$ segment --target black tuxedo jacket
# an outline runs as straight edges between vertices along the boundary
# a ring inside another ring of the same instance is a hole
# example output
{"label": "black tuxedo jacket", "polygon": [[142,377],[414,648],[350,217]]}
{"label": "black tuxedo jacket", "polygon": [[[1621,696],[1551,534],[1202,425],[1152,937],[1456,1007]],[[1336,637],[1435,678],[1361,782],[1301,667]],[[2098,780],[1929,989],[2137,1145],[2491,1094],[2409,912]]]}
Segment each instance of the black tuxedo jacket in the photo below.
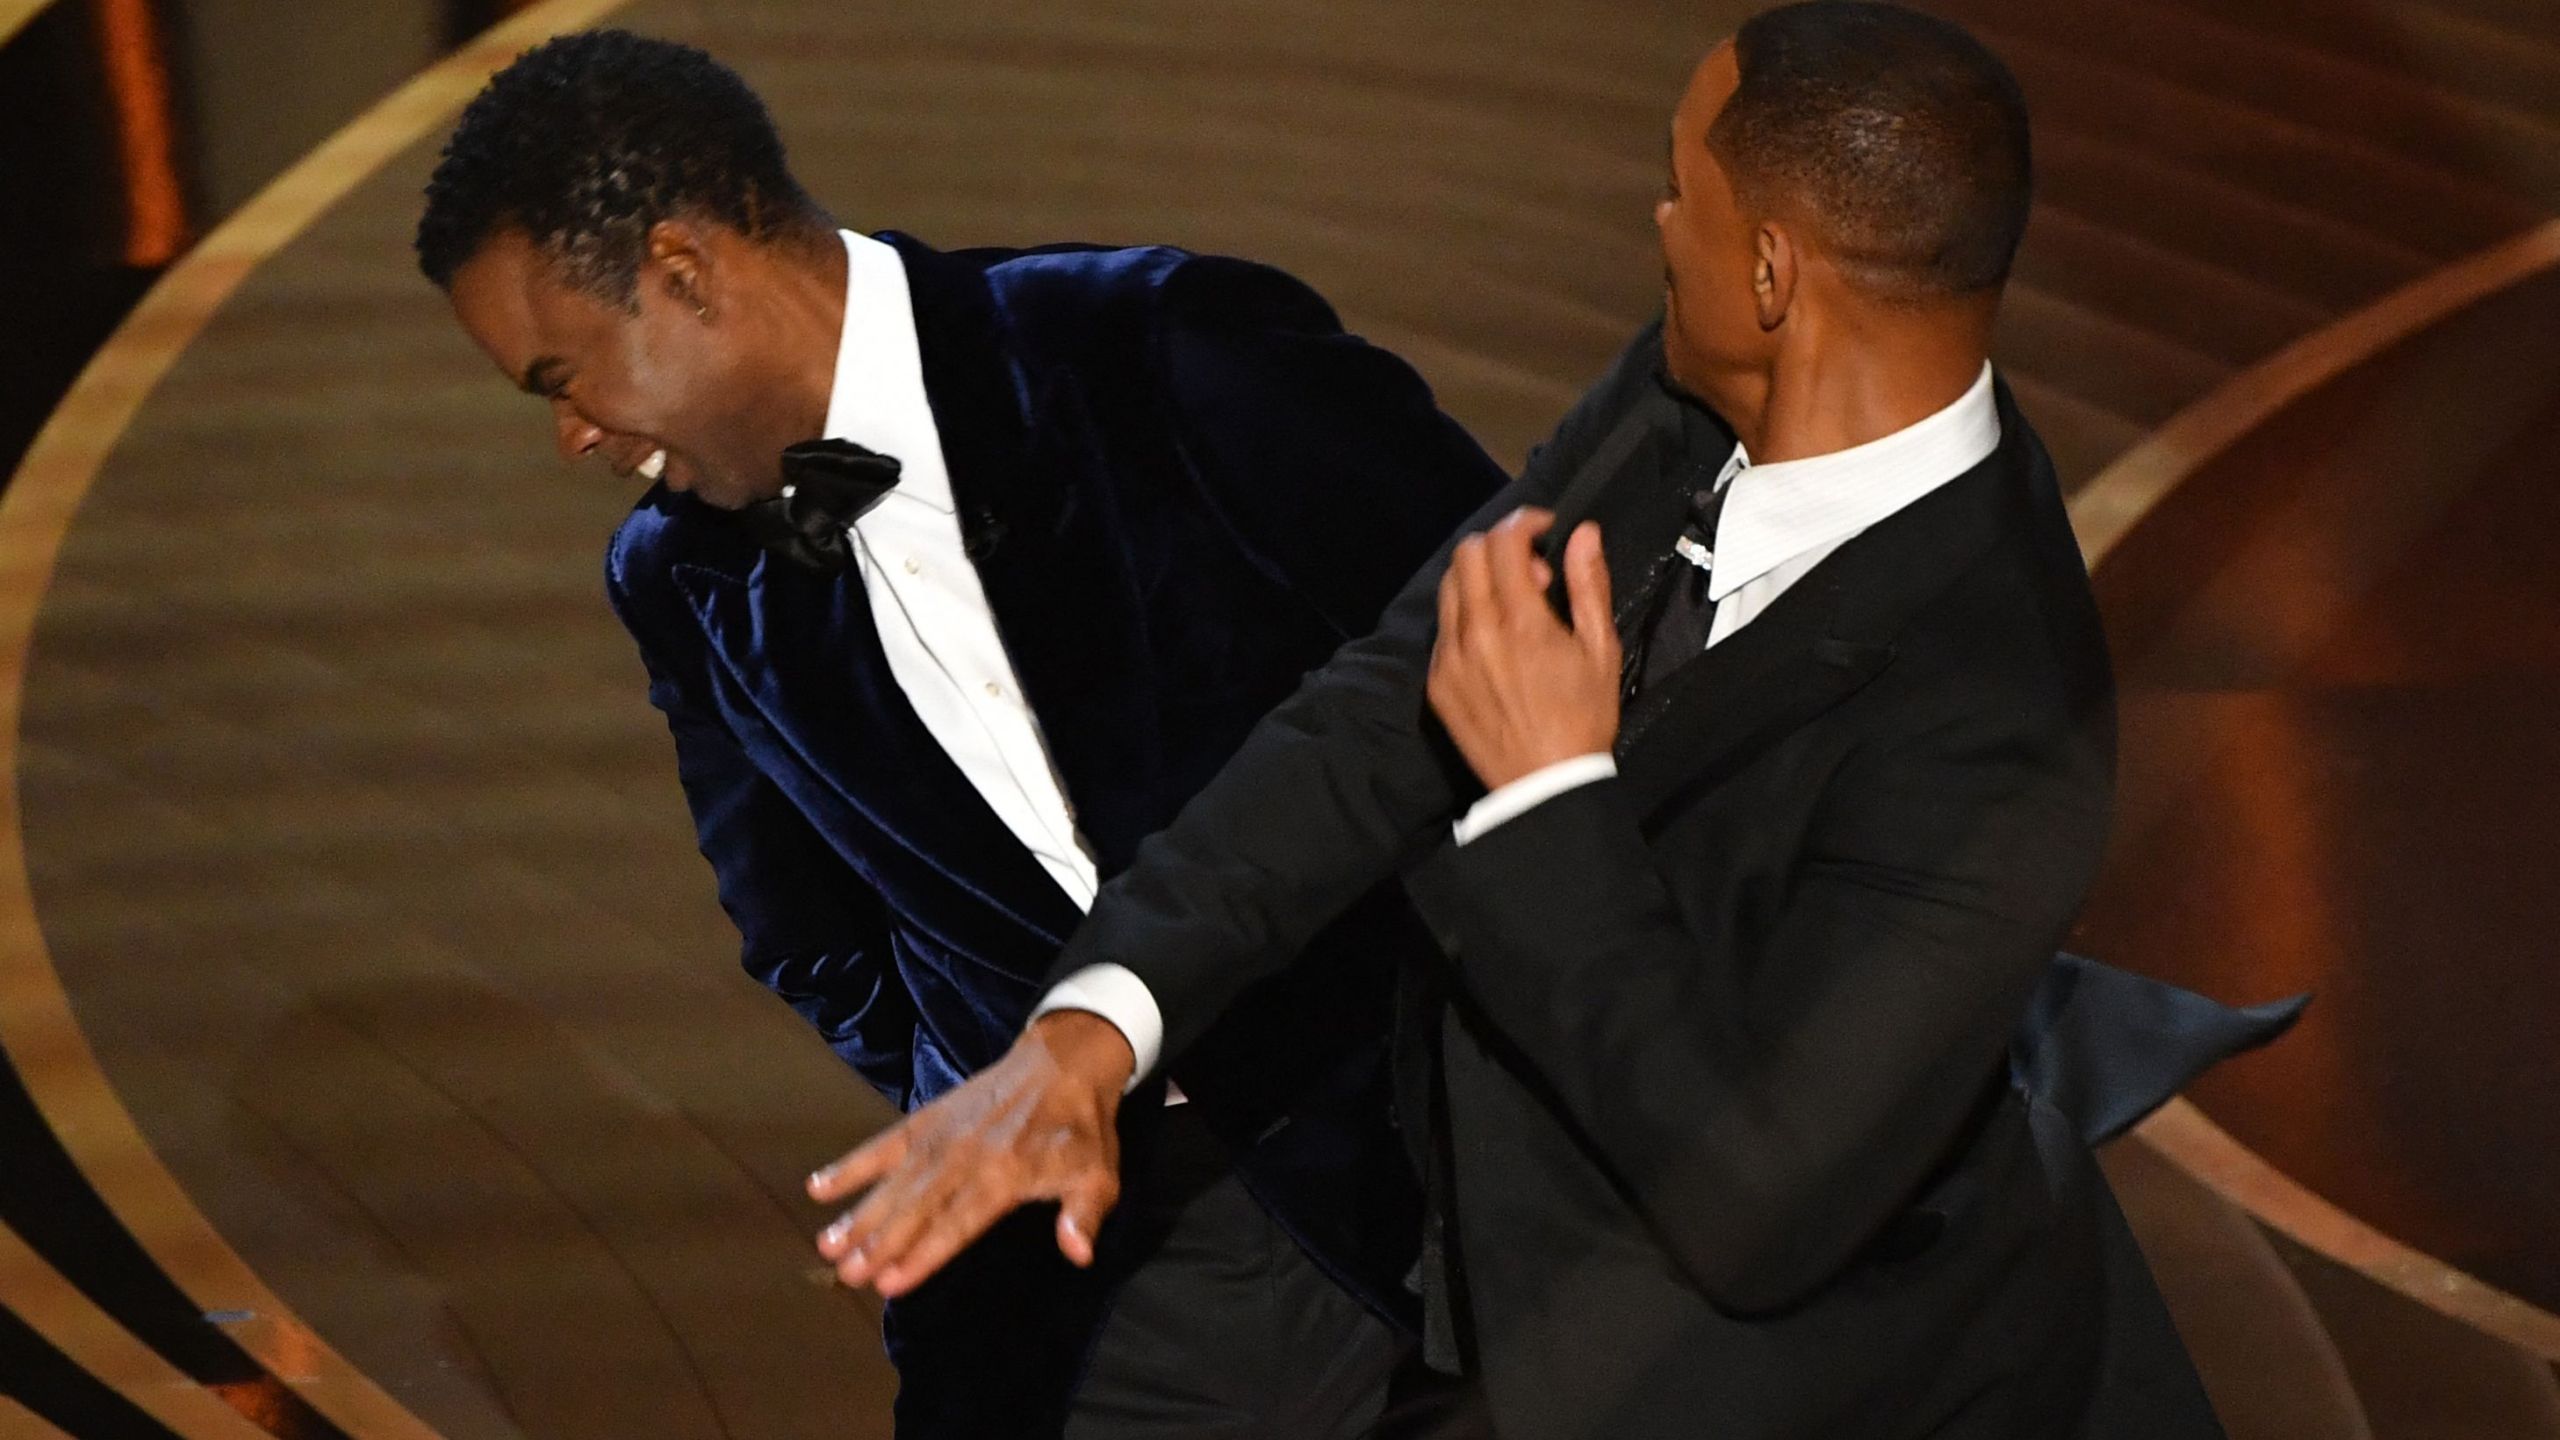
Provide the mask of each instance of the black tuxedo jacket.
{"label": "black tuxedo jacket", "polygon": [[[2012,1081],[2007,1049],[2098,864],[2109,817],[2115,732],[2110,665],[2049,461],[2002,388],[2000,449],[1986,462],[1839,548],[1747,627],[1655,685],[1625,717],[1616,778],[1569,792],[1459,848],[1447,827],[1481,790],[1430,719],[1423,694],[1440,564],[1425,569],[1384,620],[1279,711],[1100,901],[1061,966],[1111,958],[1149,983],[1176,1045],[1379,875],[1400,872],[1446,953],[1431,1104],[1450,1235],[1435,1288],[1456,1349],[1479,1370],[1505,1437],[2195,1436],[2219,1431],[2111,1197],[2073,1125]],[[1690,455],[1648,330],[1478,523],[1523,502],[1565,503],[1557,524],[1600,521],[1624,624],[1682,519]]]}
{"label": "black tuxedo jacket", "polygon": [[[1344,640],[1368,630],[1400,583],[1505,478],[1401,361],[1344,333],[1322,299],[1267,267],[1166,249],[938,252],[889,234],[908,269],[925,379],[969,550],[1005,646],[1105,879],[1223,763],[1255,723]],[[845,1060],[902,1109],[921,1105],[1004,1053],[1080,913],[928,733],[889,671],[861,575],[820,576],[763,553],[729,517],[660,488],[645,497],[613,539],[608,592],[639,647],[675,739],[681,780],[750,972],[806,1016]],[[1387,1034],[1395,962],[1432,947],[1391,886],[1308,939],[1306,964],[1166,1052],[1197,1113],[1236,1150],[1243,1179],[1324,1268],[1383,1312],[1406,1317],[1420,1201],[1386,1107]],[[1037,1215],[1017,1219],[887,1313],[890,1348],[900,1370],[899,1434],[970,1440],[1054,1432],[1127,1244],[1107,1228],[1096,1274],[1066,1266]],[[1124,1107],[1137,1171],[1162,1090],[1150,1087]]]}

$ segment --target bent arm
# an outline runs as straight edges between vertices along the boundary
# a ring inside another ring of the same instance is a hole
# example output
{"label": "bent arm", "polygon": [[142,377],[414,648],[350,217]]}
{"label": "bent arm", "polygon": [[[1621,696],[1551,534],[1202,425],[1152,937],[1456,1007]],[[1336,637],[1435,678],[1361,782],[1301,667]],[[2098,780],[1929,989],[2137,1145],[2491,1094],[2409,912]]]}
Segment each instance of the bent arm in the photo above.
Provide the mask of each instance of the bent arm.
{"label": "bent arm", "polygon": [[2082,899],[2103,846],[2109,789],[2102,743],[2091,734],[2036,730],[1994,702],[1957,708],[1882,751],[1854,757],[1835,775],[1773,923],[1740,954],[1692,930],[1614,778],[1563,793],[1452,854],[1463,988],[1539,1077],[1693,1283],[1720,1306],[1745,1314],[1784,1308],[1825,1284],[1914,1194],[1955,1144],[1988,1085],[1996,1082],[2015,1020]]}
{"label": "bent arm", "polygon": [[[1522,505],[1550,502],[1602,437],[1637,386],[1650,385],[1660,347],[1657,325],[1641,332],[1516,480],[1459,525],[1394,597],[1373,632],[1346,645],[1255,729],[1227,765],[1101,894],[1052,973],[1061,980],[1095,965],[1120,966],[1135,976],[1160,1012],[1162,1054],[1180,1054],[1247,986],[1285,966],[1323,926],[1433,842],[1479,788],[1430,716],[1424,689],[1437,623],[1437,587],[1453,545]],[[1330,501],[1333,514],[1357,515],[1392,474],[1346,466],[1316,466],[1293,477],[1300,487],[1351,486]],[[1407,436],[1454,429],[1407,371],[1405,387],[1367,387],[1368,402],[1421,408],[1397,421]],[[1238,492],[1233,503],[1266,507],[1250,518],[1269,534],[1325,534],[1267,507],[1321,503],[1301,493],[1285,502]],[[1323,580],[1324,554],[1278,555],[1312,593],[1340,602],[1341,587]],[[1229,446],[1258,443],[1230,430]],[[1301,441],[1280,453],[1304,453]]]}

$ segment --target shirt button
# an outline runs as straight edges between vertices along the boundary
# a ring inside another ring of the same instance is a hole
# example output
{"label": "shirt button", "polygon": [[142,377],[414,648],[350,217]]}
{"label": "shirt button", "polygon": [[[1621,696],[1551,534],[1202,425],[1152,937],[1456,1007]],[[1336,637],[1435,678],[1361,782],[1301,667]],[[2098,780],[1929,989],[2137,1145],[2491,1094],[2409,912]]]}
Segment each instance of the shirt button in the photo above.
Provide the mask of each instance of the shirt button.
{"label": "shirt button", "polygon": [[1003,694],[1003,687],[1000,682],[990,680],[984,684],[985,693],[991,697],[1001,698]]}
{"label": "shirt button", "polygon": [[920,558],[909,556],[904,560],[904,568],[906,572],[912,575],[920,572],[921,566]]}

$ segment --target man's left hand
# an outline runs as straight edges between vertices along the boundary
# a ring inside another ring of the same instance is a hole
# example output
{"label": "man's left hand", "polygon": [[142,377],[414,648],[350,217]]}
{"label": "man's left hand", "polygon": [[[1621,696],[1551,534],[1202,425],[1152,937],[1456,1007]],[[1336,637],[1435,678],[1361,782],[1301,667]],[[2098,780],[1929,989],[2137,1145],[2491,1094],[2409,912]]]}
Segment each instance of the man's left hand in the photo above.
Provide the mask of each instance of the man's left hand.
{"label": "man's left hand", "polygon": [[1000,1060],[809,1178],[808,1193],[820,1202],[840,1202],[867,1190],[861,1202],[819,1236],[818,1249],[846,1286],[869,1284],[893,1299],[915,1288],[990,1227],[1022,1204],[1045,1200],[1059,1202],[1056,1243],[1071,1264],[1090,1267],[1101,1222],[1119,1195],[1116,1113],[1135,1060],[1129,1042],[1109,1021],[1088,1012],[1061,1009],[1036,1019]]}
{"label": "man's left hand", "polygon": [[1619,726],[1622,653],[1611,612],[1610,583],[1597,525],[1586,521],[1571,534],[1563,558],[1572,624],[1561,621],[1546,597],[1553,573],[1534,547],[1554,522],[1550,511],[1524,506],[1486,532],[1460,541],[1439,589],[1440,626],[1427,681],[1429,702],[1488,791],[1566,759],[1611,751]]}

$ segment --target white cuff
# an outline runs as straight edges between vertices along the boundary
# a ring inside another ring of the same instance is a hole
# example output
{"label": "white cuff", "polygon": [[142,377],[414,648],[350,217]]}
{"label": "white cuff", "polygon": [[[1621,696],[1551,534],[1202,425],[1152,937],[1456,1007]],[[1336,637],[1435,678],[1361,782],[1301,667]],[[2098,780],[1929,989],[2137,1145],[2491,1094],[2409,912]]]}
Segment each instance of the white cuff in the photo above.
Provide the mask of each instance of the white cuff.
{"label": "white cuff", "polygon": [[1134,1051],[1135,1063],[1125,1094],[1152,1072],[1159,1059],[1163,1040],[1163,1024],[1159,1006],[1142,980],[1122,966],[1106,963],[1083,967],[1052,988],[1032,1011],[1032,1021],[1058,1010],[1079,1010],[1098,1015],[1118,1029]]}
{"label": "white cuff", "polygon": [[1453,841],[1462,846],[1500,825],[1569,790],[1618,774],[1613,757],[1604,751],[1560,760],[1504,785],[1478,800],[1453,826]]}

